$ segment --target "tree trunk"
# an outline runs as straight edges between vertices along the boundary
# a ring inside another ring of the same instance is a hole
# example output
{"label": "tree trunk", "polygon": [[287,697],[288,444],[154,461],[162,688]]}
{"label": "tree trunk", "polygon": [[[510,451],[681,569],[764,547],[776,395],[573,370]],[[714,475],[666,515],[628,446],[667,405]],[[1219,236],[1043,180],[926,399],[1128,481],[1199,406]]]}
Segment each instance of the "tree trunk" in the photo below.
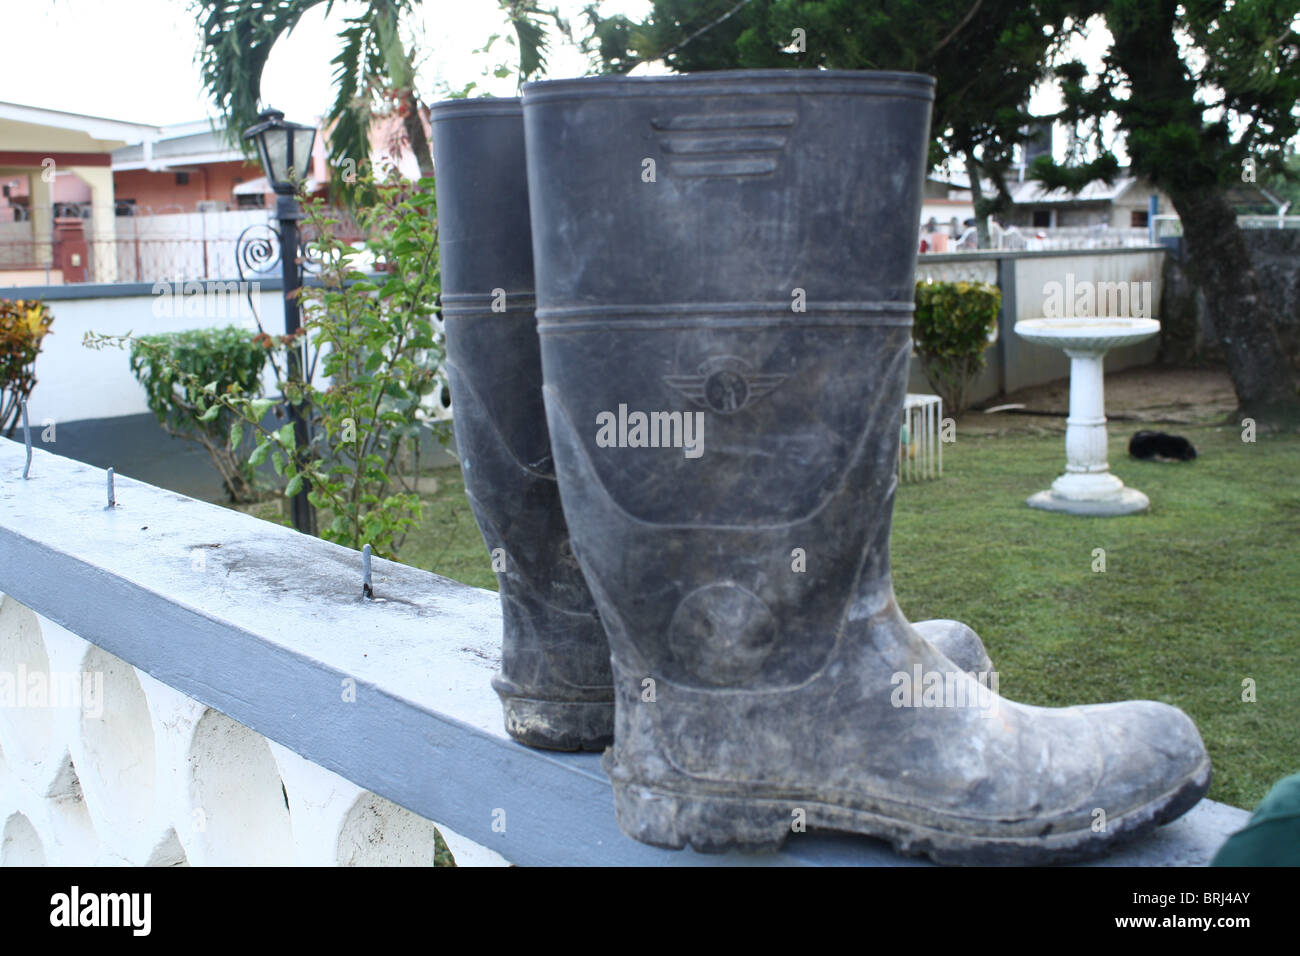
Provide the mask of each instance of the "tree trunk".
{"label": "tree trunk", "polygon": [[969,178],[977,231],[977,236],[979,248],[986,249],[991,247],[989,227],[989,218],[986,210],[980,179],[980,166],[974,156],[973,152],[968,151],[965,156],[967,169]]}
{"label": "tree trunk", "polygon": [[1147,0],[1134,4],[1110,4],[1106,23],[1114,38],[1111,56],[1127,76],[1134,93],[1120,108],[1121,128],[1129,138],[1134,170],[1166,189],[1181,220],[1193,277],[1204,294],[1211,322],[1222,345],[1242,416],[1280,423],[1300,420],[1300,398],[1296,391],[1296,378],[1280,342],[1275,316],[1262,296],[1234,210],[1228,202],[1217,172],[1233,158],[1216,147],[1212,137],[1200,136],[1176,151],[1154,145],[1173,139],[1176,134],[1203,130],[1203,105],[1196,100],[1197,87],[1184,64],[1174,35],[1178,17],[1176,0]]}
{"label": "tree trunk", "polygon": [[1186,247],[1193,273],[1206,297],[1210,317],[1222,345],[1242,415],[1261,421],[1280,423],[1300,421],[1300,398],[1297,394],[1296,375],[1287,358],[1277,331],[1276,318],[1261,292],[1258,277],[1250,261],[1244,237],[1236,221],[1235,212],[1219,190],[1172,193],[1170,197],[1182,223]]}
{"label": "tree trunk", "polygon": [[433,175],[433,161],[429,141],[422,122],[420,104],[412,89],[403,93],[404,116],[403,121],[406,134],[414,155],[418,163],[421,177],[429,177]]}

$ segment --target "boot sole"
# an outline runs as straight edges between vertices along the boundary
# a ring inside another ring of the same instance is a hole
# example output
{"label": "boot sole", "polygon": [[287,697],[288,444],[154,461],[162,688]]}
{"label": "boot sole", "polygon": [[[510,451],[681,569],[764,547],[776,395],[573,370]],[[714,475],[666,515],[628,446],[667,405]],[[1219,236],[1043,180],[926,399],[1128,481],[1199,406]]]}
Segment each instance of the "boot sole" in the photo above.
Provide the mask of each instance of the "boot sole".
{"label": "boot sole", "polygon": [[[614,783],[616,815],[622,831],[640,841],[667,849],[691,848],[703,853],[779,851],[793,831],[794,808],[803,809],[807,828],[850,833],[884,840],[903,856],[924,856],[943,865],[1039,865],[1074,862],[1095,858],[1185,814],[1209,789],[1211,773],[1208,761],[1161,797],[1107,820],[1105,832],[1095,832],[1090,828],[1052,833],[1048,822],[1039,836],[983,836],[946,831],[877,813],[809,800],[679,793],[633,783]],[[609,772],[611,753],[604,761]]]}
{"label": "boot sole", "polygon": [[498,688],[503,704],[507,733],[517,742],[533,748],[563,751],[603,751],[614,742],[614,701],[557,701],[508,695]]}

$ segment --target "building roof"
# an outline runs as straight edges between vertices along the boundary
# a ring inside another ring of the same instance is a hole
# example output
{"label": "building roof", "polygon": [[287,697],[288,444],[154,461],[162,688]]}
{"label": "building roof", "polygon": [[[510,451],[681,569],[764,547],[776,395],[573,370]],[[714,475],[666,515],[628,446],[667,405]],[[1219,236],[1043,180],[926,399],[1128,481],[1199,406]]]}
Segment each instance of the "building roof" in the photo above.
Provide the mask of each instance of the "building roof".
{"label": "building roof", "polygon": [[[971,186],[970,177],[964,168],[949,171],[944,173],[932,172],[926,177],[930,181],[945,184],[955,190],[970,190]],[[985,195],[991,195],[997,191],[992,179],[981,178],[980,182]]]}
{"label": "building roof", "polygon": [[1013,202],[1019,205],[1039,205],[1112,202],[1117,200],[1139,180],[1134,176],[1117,176],[1110,184],[1100,181],[1092,181],[1076,192],[1060,189],[1048,189],[1040,182],[1029,180],[1009,184],[1009,189]]}
{"label": "building roof", "polygon": [[[1018,205],[1040,205],[1082,203],[1113,202],[1119,198],[1138,181],[1138,177],[1120,174],[1110,185],[1099,181],[1090,182],[1075,194],[1063,189],[1048,189],[1041,183],[1031,180],[1008,182],[1007,187],[1013,202]],[[971,181],[965,170],[954,170],[945,177],[931,174],[929,180],[946,183],[955,189],[969,190]],[[981,178],[982,190],[987,197],[996,193],[996,187],[991,180]]]}
{"label": "building roof", "polygon": [[114,149],[131,142],[138,142],[157,133],[158,127],[7,102],[0,102],[0,151],[26,153],[71,153],[107,155]]}
{"label": "building roof", "polygon": [[117,170],[149,169],[155,171],[179,167],[221,162],[239,161],[245,158],[240,150],[231,146],[206,120],[163,127],[158,130],[158,135],[112,151],[112,167]]}
{"label": "building roof", "polygon": [[[232,192],[235,196],[244,195],[259,195],[272,192],[272,188],[267,178],[264,176],[234,185]],[[325,185],[312,176],[307,176],[303,185],[304,190],[308,195],[313,194]]]}
{"label": "building roof", "polygon": [[88,115],[0,101],[0,120],[3,120],[56,129],[83,133],[95,140],[129,142],[136,142],[158,133],[160,127]]}

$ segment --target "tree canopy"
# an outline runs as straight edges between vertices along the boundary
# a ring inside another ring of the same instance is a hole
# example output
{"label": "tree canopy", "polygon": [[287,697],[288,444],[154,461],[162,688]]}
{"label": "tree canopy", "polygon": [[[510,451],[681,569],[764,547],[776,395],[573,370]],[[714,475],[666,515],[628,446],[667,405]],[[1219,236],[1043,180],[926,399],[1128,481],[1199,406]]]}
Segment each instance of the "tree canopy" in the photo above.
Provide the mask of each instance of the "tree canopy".
{"label": "tree canopy", "polygon": [[1186,250],[1223,348],[1243,414],[1276,421],[1300,419],[1295,373],[1282,347],[1275,316],[1263,295],[1227,190],[1265,177],[1286,179],[1294,174],[1287,164],[1287,149],[1300,132],[1300,18],[1294,0],[1067,0],[1064,11],[1077,20],[1101,16],[1113,39],[1100,72],[1093,74],[1078,60],[1057,66],[1066,105],[1056,117],[1091,136],[1092,159],[1063,166],[1044,156],[1036,161],[1034,175],[1049,185],[1074,189],[1097,178],[1110,179],[1118,167],[1115,145],[1106,138],[1105,121],[1113,118],[1123,139],[1133,171],[1167,192],[1181,221]]}
{"label": "tree canopy", "polygon": [[[1005,179],[1017,146],[1034,135],[1028,97],[1044,79],[1060,79],[1065,105],[1053,118],[1074,129],[1091,149],[1057,165],[1049,155],[1038,159],[1031,174],[1049,186],[1076,189],[1096,179],[1112,180],[1121,167],[1117,144],[1107,137],[1118,126],[1134,172],[1167,191],[1182,221],[1188,256],[1209,304],[1243,412],[1288,419],[1300,413],[1294,373],[1281,348],[1275,317],[1264,300],[1226,189],[1267,176],[1273,184],[1290,181],[1285,151],[1300,129],[1300,21],[1294,0],[881,0],[656,0],[644,21],[600,17],[594,5],[586,9],[592,32],[588,46],[608,71],[627,72],[646,60],[661,60],[674,71],[775,67],[910,70],[937,77],[930,163],[959,157],[968,168],[978,218],[1010,205]],[[1067,39],[1103,22],[1113,37],[1098,75],[1076,60],[1052,66]],[[981,196],[981,176],[995,183],[995,196]]]}

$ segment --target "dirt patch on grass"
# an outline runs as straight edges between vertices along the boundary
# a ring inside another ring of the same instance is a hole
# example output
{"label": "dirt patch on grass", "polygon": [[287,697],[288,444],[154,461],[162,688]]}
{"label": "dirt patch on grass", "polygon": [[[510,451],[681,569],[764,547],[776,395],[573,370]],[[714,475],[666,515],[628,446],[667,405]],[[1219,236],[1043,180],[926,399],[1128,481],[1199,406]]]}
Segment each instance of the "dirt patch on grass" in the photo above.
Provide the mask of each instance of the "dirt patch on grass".
{"label": "dirt patch on grass", "polygon": [[[1131,425],[1203,425],[1224,423],[1237,407],[1235,393],[1226,370],[1149,366],[1106,374],[1105,382],[1106,415],[1117,429]],[[975,434],[1040,434],[1064,432],[1069,403],[1069,379],[1061,380],[1016,391],[984,402],[983,409],[1007,405],[1024,405],[1022,409],[987,414],[979,409],[968,412],[960,421],[960,430]]]}

